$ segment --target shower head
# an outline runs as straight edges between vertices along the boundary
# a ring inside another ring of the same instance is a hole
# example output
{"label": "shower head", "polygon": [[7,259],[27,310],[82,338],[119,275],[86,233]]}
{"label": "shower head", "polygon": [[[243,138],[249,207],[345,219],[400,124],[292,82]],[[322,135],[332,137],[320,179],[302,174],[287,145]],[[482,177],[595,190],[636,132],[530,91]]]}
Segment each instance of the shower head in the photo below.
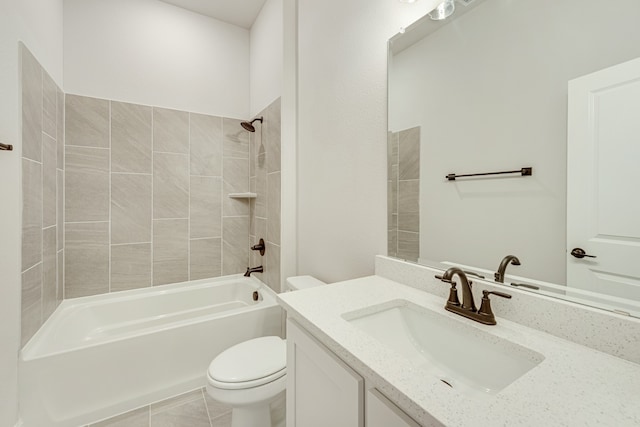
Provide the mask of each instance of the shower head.
{"label": "shower head", "polygon": [[263,117],[258,117],[260,118],[256,118],[249,122],[243,121],[245,122],[241,122],[241,126],[246,130],[250,132],[255,132],[255,128],[252,124],[256,121],[263,122]]}

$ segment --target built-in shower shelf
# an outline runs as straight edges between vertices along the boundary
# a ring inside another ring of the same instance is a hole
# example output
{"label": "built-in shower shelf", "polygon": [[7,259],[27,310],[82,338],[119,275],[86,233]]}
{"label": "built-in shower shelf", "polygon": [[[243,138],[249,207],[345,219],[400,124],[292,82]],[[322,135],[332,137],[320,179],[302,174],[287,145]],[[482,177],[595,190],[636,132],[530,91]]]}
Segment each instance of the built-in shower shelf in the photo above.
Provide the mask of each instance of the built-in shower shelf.
{"label": "built-in shower shelf", "polygon": [[249,192],[245,192],[243,193],[229,193],[228,196],[229,198],[238,199],[253,199],[257,197],[256,193]]}

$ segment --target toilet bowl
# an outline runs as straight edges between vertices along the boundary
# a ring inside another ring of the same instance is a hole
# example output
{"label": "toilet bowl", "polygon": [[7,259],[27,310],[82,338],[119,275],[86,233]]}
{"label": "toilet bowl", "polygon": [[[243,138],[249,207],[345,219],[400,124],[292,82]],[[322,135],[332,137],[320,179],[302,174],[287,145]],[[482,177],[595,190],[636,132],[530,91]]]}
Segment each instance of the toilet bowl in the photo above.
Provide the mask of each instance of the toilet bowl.
{"label": "toilet bowl", "polygon": [[[207,392],[215,400],[232,406],[232,427],[271,427],[270,403],[286,390],[286,340],[276,336],[267,336],[253,339],[237,344],[219,354],[210,364],[207,373]],[[310,276],[289,277],[286,282],[288,290],[298,290],[325,284]]]}
{"label": "toilet bowl", "polygon": [[207,392],[215,400],[232,406],[232,427],[271,427],[270,410],[269,404],[285,390],[286,380],[286,341],[276,336],[268,336],[254,339],[240,343],[224,351],[212,361],[207,372]]}

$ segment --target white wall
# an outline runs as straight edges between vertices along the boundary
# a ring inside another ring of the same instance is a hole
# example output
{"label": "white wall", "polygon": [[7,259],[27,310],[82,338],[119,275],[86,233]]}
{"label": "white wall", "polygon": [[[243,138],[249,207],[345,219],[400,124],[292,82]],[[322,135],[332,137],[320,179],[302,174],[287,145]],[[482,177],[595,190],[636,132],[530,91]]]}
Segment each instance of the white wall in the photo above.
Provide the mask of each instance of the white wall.
{"label": "white wall", "polygon": [[242,119],[249,117],[249,30],[213,19],[155,0],[64,0],[64,33],[65,55],[64,62],[65,92],[70,93]]}
{"label": "white wall", "polygon": [[250,33],[250,116],[252,117],[269,105],[282,94],[283,62],[283,0],[267,0],[252,27]]}
{"label": "white wall", "polygon": [[387,40],[400,29],[424,14],[430,2],[425,0],[409,5],[393,0],[328,0],[320,2],[312,0],[298,0],[298,33],[298,169],[298,274],[311,274],[326,281],[334,281],[373,274],[374,255],[386,253],[386,158]]}
{"label": "white wall", "polygon": [[17,1],[1,0],[0,5],[0,142],[14,145],[14,152],[0,152],[0,200],[2,204],[0,211],[0,426],[13,426],[17,419],[17,359],[20,342],[20,306],[21,284],[20,276],[21,264],[21,180],[20,103],[18,41],[22,40],[51,75],[58,85],[62,85],[62,0],[27,0]]}
{"label": "white wall", "polygon": [[[393,131],[422,125],[420,254],[425,260],[450,261],[495,270],[503,256],[513,253],[518,256],[523,265],[509,268],[511,273],[562,284],[566,281],[566,184],[567,82],[572,79],[640,56],[640,3],[635,0],[618,0],[616,14],[603,14],[599,4],[580,0],[565,0],[560,3],[531,0],[487,0],[476,8],[394,57],[391,85],[392,114],[389,118]],[[535,168],[532,178],[445,181],[447,173],[468,173],[518,169],[526,166]],[[544,16],[544,32],[540,26]]]}

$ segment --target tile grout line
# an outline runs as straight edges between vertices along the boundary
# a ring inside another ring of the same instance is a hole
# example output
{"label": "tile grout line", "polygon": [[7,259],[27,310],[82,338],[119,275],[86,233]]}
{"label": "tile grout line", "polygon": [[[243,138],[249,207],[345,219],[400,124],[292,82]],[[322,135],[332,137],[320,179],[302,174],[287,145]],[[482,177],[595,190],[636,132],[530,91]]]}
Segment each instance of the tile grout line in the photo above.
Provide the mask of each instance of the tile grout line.
{"label": "tile grout line", "polygon": [[66,95],[61,89],[62,97],[62,150],[63,150],[62,157],[63,187],[61,220],[63,243],[62,242],[63,257],[63,263],[61,300],[64,301],[66,289],[66,245],[66,226],[65,222],[66,218],[66,148]]}
{"label": "tile grout line", "polygon": [[40,256],[42,267],[40,282],[40,317],[38,330],[41,327],[44,321],[44,275],[45,271],[44,264],[44,181],[45,177],[44,156],[44,150],[43,137],[44,133],[43,129],[44,125],[44,71],[40,63],[38,64],[41,76],[40,89],[40,100],[41,104],[40,119],[40,132],[41,166],[41,180],[40,184],[41,188],[40,213],[40,229],[41,237]]}
{"label": "tile grout line", "polygon": [[190,241],[191,233],[191,113],[188,113],[188,151],[187,155],[188,169],[188,202],[187,237],[187,279],[191,281],[191,239]]}
{"label": "tile grout line", "polygon": [[151,243],[150,254],[151,259],[150,262],[150,287],[154,287],[154,230],[155,226],[154,221],[154,182],[155,150],[155,107],[151,107],[151,155],[151,207],[150,211],[151,216],[150,239]]}
{"label": "tile grout line", "polygon": [[108,229],[109,235],[108,242],[109,246],[108,251],[108,285],[109,289],[108,293],[111,293],[112,253],[111,242],[112,244],[112,223],[111,225],[112,217],[112,165],[112,102],[113,101],[109,100],[109,169],[109,214]]}
{"label": "tile grout line", "polygon": [[205,391],[203,387],[202,389],[200,389],[202,397],[204,402],[205,410],[206,411],[210,427],[212,426],[212,418],[206,400]]}
{"label": "tile grout line", "polygon": [[220,173],[221,177],[220,184],[220,223],[221,237],[220,260],[220,276],[223,276],[225,272],[224,264],[225,260],[225,243],[224,220],[224,207],[225,201],[224,188],[225,188],[224,184],[225,180],[224,175],[224,117],[220,122],[220,136],[219,141],[221,142],[220,159]]}

